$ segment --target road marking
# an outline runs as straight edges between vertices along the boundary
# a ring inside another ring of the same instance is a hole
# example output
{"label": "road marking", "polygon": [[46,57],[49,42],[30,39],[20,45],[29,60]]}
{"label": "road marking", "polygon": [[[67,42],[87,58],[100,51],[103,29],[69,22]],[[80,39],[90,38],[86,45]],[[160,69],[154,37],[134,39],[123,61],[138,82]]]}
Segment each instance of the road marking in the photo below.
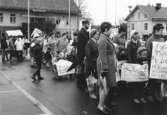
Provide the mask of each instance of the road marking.
{"label": "road marking", "polygon": [[4,91],[0,91],[0,94],[5,94],[12,93],[19,92],[18,88],[17,90],[12,90]]}
{"label": "road marking", "polygon": [[29,99],[32,103],[40,109],[42,109],[40,110],[46,114],[44,115],[54,115],[52,112],[39,101],[36,99],[24,89],[14,81],[7,76],[4,72],[0,71],[0,74],[1,72],[3,76],[12,84],[20,91]]}

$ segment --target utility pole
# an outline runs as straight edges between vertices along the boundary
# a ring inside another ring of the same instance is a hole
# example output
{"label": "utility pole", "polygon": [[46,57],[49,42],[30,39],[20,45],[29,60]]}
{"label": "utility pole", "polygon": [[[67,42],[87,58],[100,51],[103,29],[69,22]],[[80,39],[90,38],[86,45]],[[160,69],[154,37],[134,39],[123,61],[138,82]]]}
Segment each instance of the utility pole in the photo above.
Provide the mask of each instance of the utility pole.
{"label": "utility pole", "polygon": [[69,33],[71,38],[71,0],[69,0],[69,9],[68,16],[69,14],[68,19],[69,17],[68,21],[69,19]]}
{"label": "utility pole", "polygon": [[28,0],[28,40],[30,40],[30,1]]}
{"label": "utility pole", "polygon": [[105,19],[107,22],[108,14],[108,0],[105,0]]}

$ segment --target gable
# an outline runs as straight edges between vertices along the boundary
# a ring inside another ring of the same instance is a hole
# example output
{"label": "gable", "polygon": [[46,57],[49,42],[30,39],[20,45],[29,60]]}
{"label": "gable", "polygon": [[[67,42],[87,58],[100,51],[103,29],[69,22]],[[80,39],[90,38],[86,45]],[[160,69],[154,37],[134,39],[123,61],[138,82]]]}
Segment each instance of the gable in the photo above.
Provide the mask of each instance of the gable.
{"label": "gable", "polygon": [[131,15],[132,17],[134,13],[138,10],[139,10],[145,15],[147,15],[147,19],[148,18],[152,20],[153,18],[160,19],[164,18],[162,19],[166,18],[167,20],[167,8],[165,7],[160,8],[162,9],[156,10],[154,6],[149,6],[137,5],[133,10],[126,18],[125,20],[128,21],[131,17]]}

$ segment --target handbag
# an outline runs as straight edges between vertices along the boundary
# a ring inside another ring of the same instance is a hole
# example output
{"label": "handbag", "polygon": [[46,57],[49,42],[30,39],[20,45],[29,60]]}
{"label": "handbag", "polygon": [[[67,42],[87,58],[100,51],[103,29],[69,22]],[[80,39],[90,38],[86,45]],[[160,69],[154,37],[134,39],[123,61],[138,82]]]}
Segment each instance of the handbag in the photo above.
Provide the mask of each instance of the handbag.
{"label": "handbag", "polygon": [[99,79],[100,83],[99,90],[100,96],[103,92],[104,95],[107,95],[107,86],[106,77],[99,76],[101,77]]}
{"label": "handbag", "polygon": [[90,75],[89,76],[86,80],[87,85],[88,89],[89,92],[93,92],[96,88],[97,84],[97,80],[92,74]]}

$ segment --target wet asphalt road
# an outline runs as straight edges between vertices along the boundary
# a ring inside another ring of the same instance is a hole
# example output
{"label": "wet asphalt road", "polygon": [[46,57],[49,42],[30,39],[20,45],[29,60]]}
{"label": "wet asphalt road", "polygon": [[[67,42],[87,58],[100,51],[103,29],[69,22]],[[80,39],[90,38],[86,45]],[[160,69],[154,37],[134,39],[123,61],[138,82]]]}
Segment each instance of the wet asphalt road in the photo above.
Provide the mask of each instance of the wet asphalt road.
{"label": "wet asphalt road", "polygon": [[[6,74],[10,79],[14,81],[20,86],[24,89],[35,98],[38,100],[49,110],[56,115],[101,115],[96,111],[97,101],[95,100],[90,99],[87,94],[81,91],[76,87],[76,83],[74,79],[74,81],[68,80],[59,81],[55,80],[55,74],[53,73],[48,69],[44,67],[42,70],[42,75],[45,79],[41,82],[36,84],[32,83],[31,79],[34,69],[30,67],[30,65],[29,61],[25,61],[21,63],[16,63],[11,65],[7,63],[5,64],[0,64],[0,72],[2,72]],[[133,103],[132,101],[131,90],[128,88],[122,88],[118,90],[118,95],[114,97],[114,101],[118,103],[118,107],[113,108],[111,115],[167,115],[167,104],[164,100],[164,103],[160,103],[156,102],[157,103],[138,104],[138,105]],[[4,75],[0,74],[1,78],[0,79],[0,94],[2,90],[4,91],[9,89],[11,87],[13,88],[9,90],[15,91],[14,92],[14,94],[1,97],[1,95],[0,95],[0,99],[5,100],[6,98],[10,98],[8,101],[0,101],[0,115],[30,115],[35,115],[42,114],[41,110],[31,103],[28,99],[23,98],[27,98],[19,92],[17,92],[17,88],[16,88],[9,83],[9,82],[5,80]],[[25,102],[25,109],[23,109],[20,113],[20,107],[24,105]],[[4,103],[5,102],[6,108],[1,109],[2,103]],[[19,99],[17,99],[18,97],[21,100],[26,100],[24,101],[15,101]],[[11,100],[10,96],[14,98],[16,97],[17,98],[15,99]],[[12,113],[12,111],[19,111],[19,112],[13,112],[13,114]],[[9,107],[10,109],[5,109]],[[3,112],[6,110],[8,112]],[[14,106],[17,105],[19,106]]]}

